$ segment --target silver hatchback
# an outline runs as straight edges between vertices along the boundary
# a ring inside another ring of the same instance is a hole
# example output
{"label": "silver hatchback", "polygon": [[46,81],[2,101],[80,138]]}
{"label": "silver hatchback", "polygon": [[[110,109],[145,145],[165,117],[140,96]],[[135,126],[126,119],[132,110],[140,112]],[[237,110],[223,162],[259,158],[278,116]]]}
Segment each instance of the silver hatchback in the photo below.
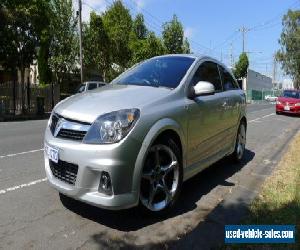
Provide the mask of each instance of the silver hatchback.
{"label": "silver hatchback", "polygon": [[45,133],[45,167],[48,179],[51,185],[66,196],[100,207],[110,209],[125,209],[140,204],[145,210],[155,213],[165,212],[176,204],[183,182],[222,158],[229,155],[238,162],[242,159],[245,149],[247,123],[245,109],[246,104],[245,95],[228,69],[221,63],[209,57],[190,55],[167,55],[152,58],[133,67],[104,87],[73,96],[61,102],[54,108]]}

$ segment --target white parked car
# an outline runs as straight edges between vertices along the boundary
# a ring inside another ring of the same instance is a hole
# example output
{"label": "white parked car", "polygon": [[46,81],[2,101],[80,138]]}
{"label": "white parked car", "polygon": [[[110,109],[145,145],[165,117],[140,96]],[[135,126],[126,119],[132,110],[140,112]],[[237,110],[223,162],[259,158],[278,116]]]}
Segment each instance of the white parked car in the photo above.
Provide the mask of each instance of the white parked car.
{"label": "white parked car", "polygon": [[266,95],[265,98],[266,101],[273,102],[277,101],[278,97],[270,95]]}
{"label": "white parked car", "polygon": [[90,90],[96,89],[96,88],[105,86],[106,84],[106,83],[98,81],[88,81],[86,82],[85,82],[79,85],[79,86],[76,92],[78,93],[82,93],[87,91]]}

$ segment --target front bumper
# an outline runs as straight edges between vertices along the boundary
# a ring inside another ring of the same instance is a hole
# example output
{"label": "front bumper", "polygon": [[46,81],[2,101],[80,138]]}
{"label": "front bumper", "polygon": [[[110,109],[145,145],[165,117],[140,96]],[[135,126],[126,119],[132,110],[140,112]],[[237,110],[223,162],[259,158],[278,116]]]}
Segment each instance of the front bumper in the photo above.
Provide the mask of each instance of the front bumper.
{"label": "front bumper", "polygon": [[[50,168],[48,156],[44,152],[45,168],[48,180],[51,185],[60,192],[70,197],[90,204],[96,206],[109,209],[123,209],[137,205],[139,200],[138,191],[135,187],[138,186],[133,178],[135,169],[137,156],[141,147],[141,143],[129,136],[120,142],[115,144],[105,145],[96,145],[84,144],[80,142],[53,137],[48,127],[46,130],[44,144],[59,150],[59,160],[78,165],[78,169],[75,184],[69,184],[55,177]],[[102,171],[109,173],[112,185],[112,195],[107,195],[98,191]]]}

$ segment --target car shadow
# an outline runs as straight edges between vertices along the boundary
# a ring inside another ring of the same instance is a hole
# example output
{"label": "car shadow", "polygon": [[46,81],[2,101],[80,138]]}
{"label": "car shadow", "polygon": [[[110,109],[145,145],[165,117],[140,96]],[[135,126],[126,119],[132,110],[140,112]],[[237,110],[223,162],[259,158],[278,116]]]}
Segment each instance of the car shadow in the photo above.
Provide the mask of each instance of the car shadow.
{"label": "car shadow", "polygon": [[184,183],[178,204],[170,213],[162,216],[147,216],[137,207],[116,211],[112,211],[98,208],[67,197],[63,195],[60,195],[61,202],[69,210],[85,218],[106,226],[115,229],[126,232],[138,230],[146,226],[151,225],[157,222],[183,214],[195,209],[197,207],[196,203],[201,199],[201,197],[207,194],[213,189],[218,186],[233,186],[236,184],[226,181],[227,179],[239,171],[253,159],[256,153],[246,149],[244,157],[242,162],[237,164],[232,163],[229,158],[225,158],[214,164]]}
{"label": "car shadow", "polygon": [[276,114],[280,116],[285,116],[294,118],[298,119],[296,118],[300,118],[300,114],[292,113],[278,113],[280,114]]}

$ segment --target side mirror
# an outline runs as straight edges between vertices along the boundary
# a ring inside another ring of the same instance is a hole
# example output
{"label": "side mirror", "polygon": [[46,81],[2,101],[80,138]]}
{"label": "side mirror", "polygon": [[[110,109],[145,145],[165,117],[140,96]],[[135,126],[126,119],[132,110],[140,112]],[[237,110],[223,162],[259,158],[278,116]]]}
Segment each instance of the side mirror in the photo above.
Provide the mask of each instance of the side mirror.
{"label": "side mirror", "polygon": [[215,89],[214,85],[209,82],[203,81],[199,81],[193,88],[194,96],[209,95],[213,95],[215,93]]}

